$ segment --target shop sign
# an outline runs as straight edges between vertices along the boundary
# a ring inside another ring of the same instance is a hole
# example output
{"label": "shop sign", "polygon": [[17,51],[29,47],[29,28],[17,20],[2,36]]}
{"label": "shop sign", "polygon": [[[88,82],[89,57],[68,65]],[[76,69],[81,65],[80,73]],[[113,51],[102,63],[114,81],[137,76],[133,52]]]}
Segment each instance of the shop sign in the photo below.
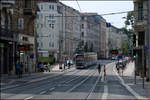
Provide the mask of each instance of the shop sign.
{"label": "shop sign", "polygon": [[31,55],[30,53],[30,58],[33,59],[34,59],[34,53],[32,53]]}
{"label": "shop sign", "polygon": [[30,46],[28,45],[18,45],[18,51],[29,51],[30,50]]}

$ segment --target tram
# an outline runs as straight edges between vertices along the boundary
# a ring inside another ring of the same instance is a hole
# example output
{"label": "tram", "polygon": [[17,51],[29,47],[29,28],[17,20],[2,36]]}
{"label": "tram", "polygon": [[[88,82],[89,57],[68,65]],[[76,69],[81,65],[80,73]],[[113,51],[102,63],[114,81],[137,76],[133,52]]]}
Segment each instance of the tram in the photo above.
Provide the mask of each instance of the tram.
{"label": "tram", "polygon": [[76,67],[77,69],[84,68],[88,67],[89,66],[93,65],[97,63],[97,53],[93,52],[85,52],[87,53],[77,54],[75,56],[75,61]]}

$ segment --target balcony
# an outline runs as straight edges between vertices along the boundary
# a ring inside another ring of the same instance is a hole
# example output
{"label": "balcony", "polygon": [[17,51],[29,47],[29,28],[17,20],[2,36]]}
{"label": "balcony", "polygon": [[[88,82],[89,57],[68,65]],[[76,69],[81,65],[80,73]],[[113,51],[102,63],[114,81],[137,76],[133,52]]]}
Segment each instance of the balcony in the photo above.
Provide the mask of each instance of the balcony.
{"label": "balcony", "polygon": [[1,0],[2,7],[10,7],[14,5],[15,4],[15,0]]}
{"label": "balcony", "polygon": [[134,24],[134,29],[140,31],[142,31],[146,29],[146,20],[136,20]]}

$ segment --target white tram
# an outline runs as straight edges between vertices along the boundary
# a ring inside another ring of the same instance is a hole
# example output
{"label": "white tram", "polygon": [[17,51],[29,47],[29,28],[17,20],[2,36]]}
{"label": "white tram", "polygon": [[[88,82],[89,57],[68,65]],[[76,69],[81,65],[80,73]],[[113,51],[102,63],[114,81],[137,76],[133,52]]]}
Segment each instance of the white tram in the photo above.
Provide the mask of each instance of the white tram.
{"label": "white tram", "polygon": [[97,63],[97,53],[93,52],[86,52],[88,53],[76,54],[75,57],[75,61],[76,67],[77,69],[81,68],[85,68],[89,66],[93,65]]}

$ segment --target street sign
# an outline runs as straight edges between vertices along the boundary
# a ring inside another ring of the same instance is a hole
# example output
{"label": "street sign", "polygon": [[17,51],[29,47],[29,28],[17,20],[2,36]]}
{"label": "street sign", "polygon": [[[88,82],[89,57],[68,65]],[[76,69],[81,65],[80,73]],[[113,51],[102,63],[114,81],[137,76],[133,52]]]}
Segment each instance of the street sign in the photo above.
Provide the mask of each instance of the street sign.
{"label": "street sign", "polygon": [[150,48],[149,46],[144,46],[145,51],[146,50],[149,50]]}
{"label": "street sign", "polygon": [[30,56],[31,59],[34,59],[34,54],[33,52]]}
{"label": "street sign", "polygon": [[118,59],[122,59],[123,58],[122,54],[119,54],[118,57]]}

